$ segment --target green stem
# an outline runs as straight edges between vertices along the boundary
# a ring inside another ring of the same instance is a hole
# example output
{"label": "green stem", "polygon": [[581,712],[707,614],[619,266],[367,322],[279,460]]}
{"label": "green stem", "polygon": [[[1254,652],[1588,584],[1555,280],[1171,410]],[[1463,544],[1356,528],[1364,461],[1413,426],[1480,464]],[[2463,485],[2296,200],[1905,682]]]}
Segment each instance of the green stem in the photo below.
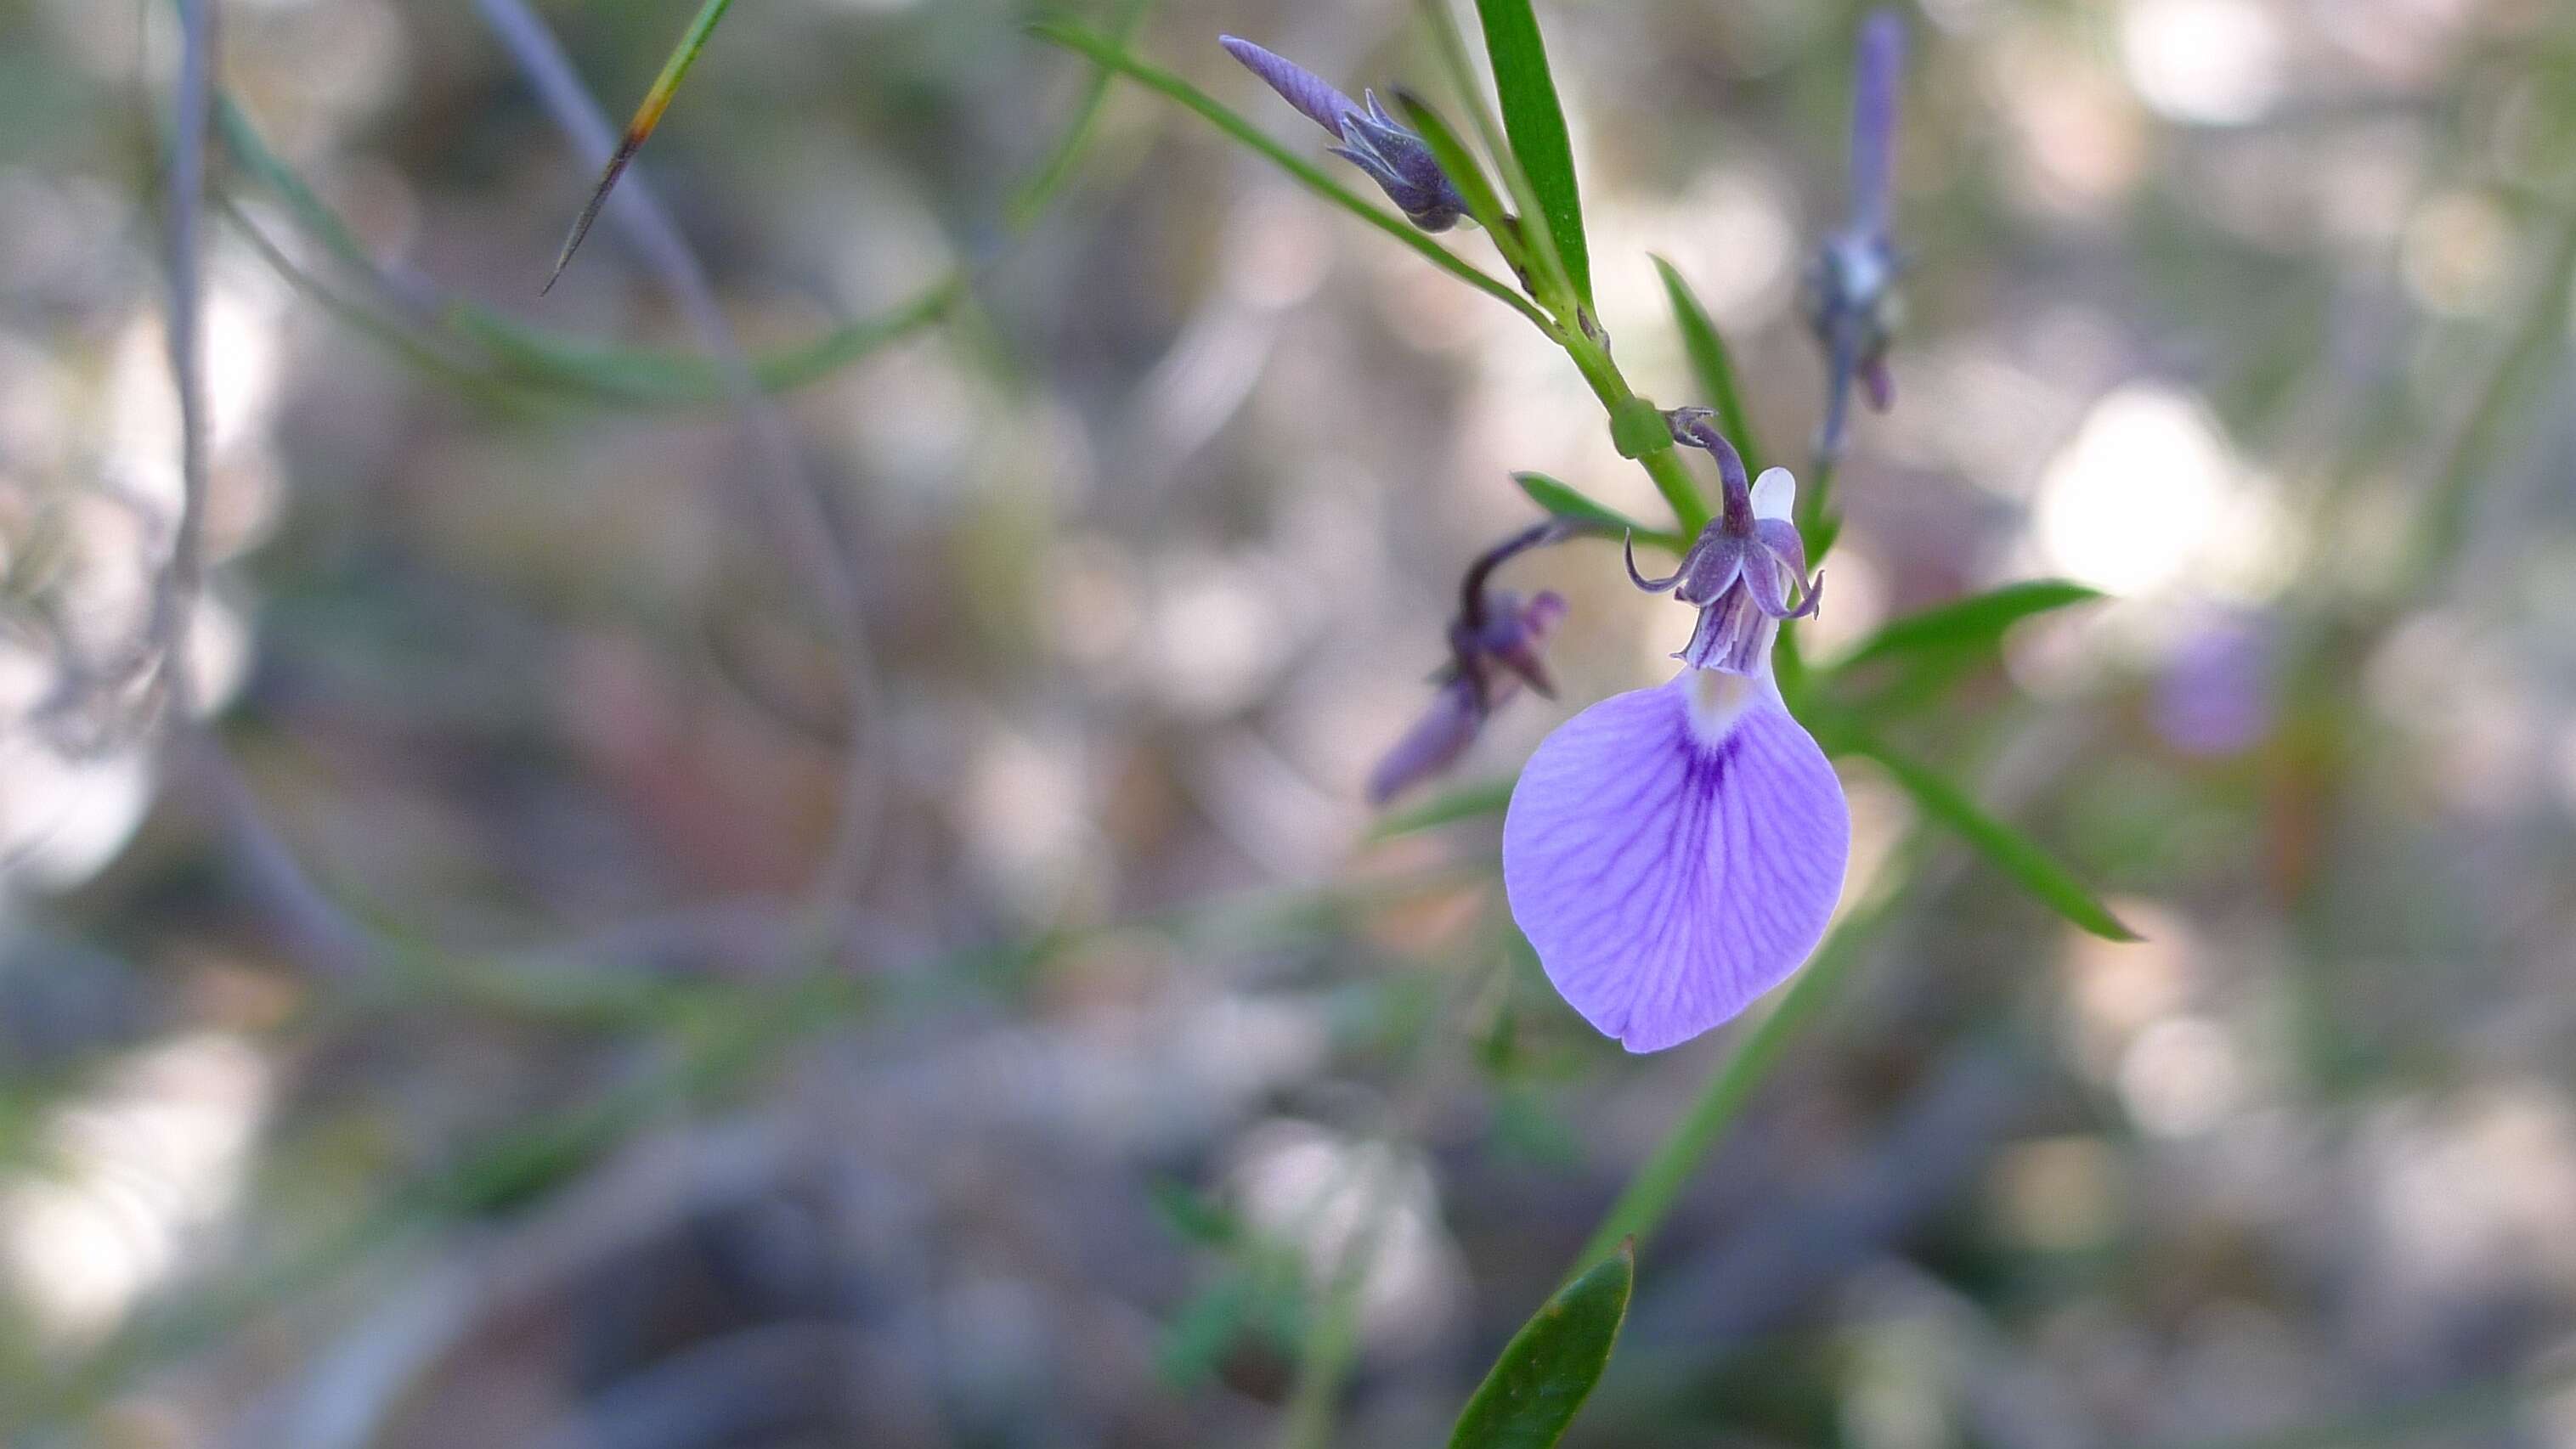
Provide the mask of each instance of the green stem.
{"label": "green stem", "polygon": [[2520,407],[2539,364],[2564,344],[2571,292],[2576,292],[2576,206],[2571,206],[2520,316],[2521,321],[2467,414],[2427,493],[2420,525],[2413,532],[2416,544],[2399,576],[2399,598],[2409,597],[2428,586],[2458,551],[2468,530],[2470,500],[2492,461],[2502,428]]}
{"label": "green stem", "polygon": [[[1712,516],[1698,484],[1693,479],[1679,449],[1669,443],[1638,455],[1636,459],[1674,513],[1684,539],[1695,537]],[[1550,333],[1561,345],[1611,417],[1640,401],[1605,349],[1589,337],[1559,323]]]}
{"label": "green stem", "polygon": [[1568,1282],[1615,1253],[1623,1241],[1634,1236],[1642,1246],[1667,1216],[1692,1175],[1728,1133],[1755,1092],[1781,1061],[1790,1042],[1834,999],[1864,953],[1860,948],[1901,901],[1928,836],[1918,829],[1882,869],[1888,884],[1867,902],[1846,913],[1771,1013],[1752,1025],[1736,1051],[1723,1062],[1698,1097],[1610,1209],[1567,1274]]}

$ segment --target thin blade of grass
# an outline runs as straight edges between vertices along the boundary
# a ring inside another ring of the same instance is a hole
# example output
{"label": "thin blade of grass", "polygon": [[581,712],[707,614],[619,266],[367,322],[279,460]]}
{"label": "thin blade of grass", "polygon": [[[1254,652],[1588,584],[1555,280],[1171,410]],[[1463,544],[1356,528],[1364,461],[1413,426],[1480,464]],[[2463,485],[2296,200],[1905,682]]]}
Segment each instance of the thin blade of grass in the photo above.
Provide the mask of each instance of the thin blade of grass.
{"label": "thin blade of grass", "polygon": [[1749,473],[1757,478],[1765,468],[1763,451],[1754,435],[1739,389],[1730,353],[1716,325],[1685,280],[1668,260],[1659,255],[1651,257],[1662,279],[1695,378],[1719,416],[1719,426],[1740,453]]}
{"label": "thin blade of grass", "polygon": [[1930,818],[1949,828],[2035,898],[2081,929],[2107,940],[2125,943],[2142,939],[2114,915],[2094,894],[2035,840],[1987,812],[1962,789],[1935,770],[1895,750],[1868,734],[1855,731],[1846,740],[1850,751],[1879,763]]}
{"label": "thin blade of grass", "polygon": [[[512,378],[611,405],[637,407],[722,403],[733,399],[724,365],[709,358],[659,350],[602,345],[531,326],[471,303],[456,303],[445,316],[456,330],[488,351]],[[751,371],[760,391],[771,394],[794,391],[826,379],[843,368],[951,314],[968,295],[964,277],[952,275],[890,310],[838,326],[813,340],[751,360]]]}
{"label": "thin blade of grass", "polygon": [[[720,404],[734,399],[721,361],[708,357],[611,346],[526,324],[480,304],[452,297],[424,278],[392,271],[375,260],[352,229],[266,141],[246,112],[228,95],[217,93],[214,130],[229,164],[282,204],[299,231],[375,292],[383,305],[373,307],[339,294],[300,268],[228,201],[227,213],[279,275],[343,321],[416,363],[488,394],[505,379],[614,405]],[[763,392],[776,393],[804,388],[953,313],[970,295],[970,278],[961,270],[888,311],[835,326],[812,340],[752,359],[751,369]],[[499,367],[480,371],[462,353],[488,354]]]}
{"label": "thin blade of grass", "polygon": [[541,292],[550,291],[595,223],[619,179],[659,125],[679,87],[705,47],[712,32],[733,0],[705,0],[624,130],[595,187],[570,230]]}
{"label": "thin blade of grass", "polygon": [[1576,1259],[1574,1274],[1581,1274],[1619,1251],[1624,1242],[1650,1239],[1697,1170],[1726,1137],[1754,1095],[1783,1058],[1789,1045],[1834,997],[1864,955],[1862,946],[1901,904],[1923,850],[1924,832],[1917,828],[1898,848],[1881,878],[1891,882],[1866,901],[1842,913],[1806,965],[1796,974],[1775,1009],[1741,1029],[1741,1040],[1647,1162],[1639,1168]]}
{"label": "thin blade of grass", "polygon": [[1044,41],[1081,53],[1191,110],[1239,142],[1257,151],[1312,191],[1397,239],[1452,275],[1504,302],[1544,331],[1550,326],[1547,318],[1515,290],[1435,242],[1390,211],[1376,206],[1339,184],[1317,166],[1277,143],[1247,120],[1176,75],[1135,57],[1100,35],[1068,23],[1051,21],[1030,26],[1030,33]]}
{"label": "thin blade of grass", "polygon": [[[763,394],[704,267],[640,175],[626,189],[620,219],[705,350],[720,364],[759,464],[752,472],[767,523],[818,597],[838,660],[850,738],[857,742],[881,715],[868,612],[858,567],[821,483],[808,466],[793,427],[781,409]],[[611,124],[542,18],[523,0],[477,0],[477,8],[521,68],[562,131],[580,148],[605,159],[617,148]],[[883,798],[864,750],[852,745],[842,771],[839,821],[807,892],[813,930],[832,934],[847,915],[853,884],[873,847]]]}
{"label": "thin blade of grass", "polygon": [[[1106,65],[1095,64],[1073,118],[1045,159],[1013,196],[1007,208],[1007,225],[1013,233],[1023,233],[1033,226],[1071,177],[1104,110],[1115,72]],[[1104,37],[1122,49],[1128,47],[1154,0],[1122,0]]]}
{"label": "thin blade of grass", "polygon": [[1536,192],[1543,219],[1578,300],[1588,312],[1593,309],[1591,277],[1578,188],[1570,142],[1542,37],[1529,0],[1476,0],[1511,150]]}

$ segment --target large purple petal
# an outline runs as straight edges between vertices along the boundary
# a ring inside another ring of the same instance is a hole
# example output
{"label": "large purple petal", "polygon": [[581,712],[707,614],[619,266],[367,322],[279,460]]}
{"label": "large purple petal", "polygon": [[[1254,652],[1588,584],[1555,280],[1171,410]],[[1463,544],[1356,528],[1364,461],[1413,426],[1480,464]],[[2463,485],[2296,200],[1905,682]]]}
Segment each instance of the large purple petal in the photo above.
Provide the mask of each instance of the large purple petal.
{"label": "large purple petal", "polygon": [[[1636,1053],[1666,1049],[1722,1024],[1796,970],[1821,937],[1840,891],[1849,850],[1850,821],[1839,782],[1813,738],[1785,711],[1766,681],[1687,671],[1667,686],[1621,694],[1590,707],[1553,733],[1530,759],[1515,790],[1504,827],[1503,870],[1511,910],[1557,989],[1586,1020]],[[1696,691],[1744,691],[1745,703],[1730,724],[1709,724]]]}

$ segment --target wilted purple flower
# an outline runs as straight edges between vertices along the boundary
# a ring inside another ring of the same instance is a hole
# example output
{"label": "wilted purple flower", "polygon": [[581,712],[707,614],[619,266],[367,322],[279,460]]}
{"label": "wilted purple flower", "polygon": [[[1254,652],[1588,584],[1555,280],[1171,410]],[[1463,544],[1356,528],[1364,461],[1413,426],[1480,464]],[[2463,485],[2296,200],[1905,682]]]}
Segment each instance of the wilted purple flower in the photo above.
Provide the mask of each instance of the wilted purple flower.
{"label": "wilted purple flower", "polygon": [[1899,300],[1894,286],[1902,265],[1890,234],[1891,175],[1905,35],[1901,19],[1891,11],[1872,12],[1861,28],[1857,54],[1851,146],[1851,215],[1846,225],[1827,236],[1811,266],[1808,279],[1811,324],[1828,355],[1827,415],[1819,436],[1819,454],[1829,458],[1839,452],[1846,426],[1849,397],[1856,379],[1876,411],[1892,406],[1892,381],[1885,354],[1898,320]]}
{"label": "wilted purple flower", "polygon": [[1367,786],[1370,803],[1382,805],[1413,785],[1447,770],[1464,754],[1491,713],[1525,685],[1550,698],[1554,688],[1541,659],[1545,642],[1565,616],[1567,602],[1553,591],[1543,591],[1525,602],[1515,592],[1485,589],[1486,579],[1507,558],[1566,536],[1566,527],[1553,519],[1523,531],[1479,557],[1463,578],[1461,614],[1450,624],[1451,660],[1437,677],[1438,690],[1428,711],[1375,766]]}
{"label": "wilted purple flower", "polygon": [[1560,994],[1591,1024],[1635,1052],[1661,1051],[1724,1023],[1793,972],[1820,940],[1840,892],[1849,852],[1850,818],[1838,780],[1814,738],[1788,713],[1770,669],[1770,649],[1798,576],[1787,519],[1796,486],[1785,470],[1767,470],[1759,487],[1744,486],[1740,461],[1732,466],[1726,510],[1693,547],[1676,579],[1690,596],[1709,592],[1682,671],[1665,685],[1621,694],[1589,707],[1550,735],[1525,766],[1509,805],[1502,845],[1505,888],[1513,914]]}
{"label": "wilted purple flower", "polygon": [[1296,108],[1342,141],[1332,151],[1363,169],[1412,222],[1426,231],[1445,231],[1466,214],[1465,203],[1423,140],[1392,120],[1372,92],[1367,92],[1365,105],[1355,102],[1323,79],[1256,44],[1230,36],[1220,36],[1220,45]]}

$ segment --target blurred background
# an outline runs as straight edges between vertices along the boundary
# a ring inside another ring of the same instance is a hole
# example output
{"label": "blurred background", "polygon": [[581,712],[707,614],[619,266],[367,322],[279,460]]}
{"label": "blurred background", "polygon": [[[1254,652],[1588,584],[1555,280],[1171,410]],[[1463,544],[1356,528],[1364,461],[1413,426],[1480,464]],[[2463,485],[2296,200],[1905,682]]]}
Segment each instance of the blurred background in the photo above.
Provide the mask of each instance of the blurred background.
{"label": "blurred background", "polygon": [[[179,30],[161,4],[0,0],[0,1442],[136,1445],[1410,1445],[1430,1442],[1741,1033],[1630,1059],[1558,1004],[1501,912],[1492,815],[1373,840],[1360,781],[1427,698],[1458,570],[1532,513],[1507,473],[1536,468],[1647,515],[1655,502],[1566,361],[1526,327],[1155,96],[1119,86],[1054,194],[1029,200],[1092,78],[1000,0],[820,0],[736,9],[639,166],[775,402],[751,406],[668,260],[616,207],[555,290],[537,289],[595,170],[475,5],[243,0],[225,5],[207,228],[208,589],[183,653],[203,728],[170,728],[132,678],[181,493],[159,179]],[[1899,238],[1912,263],[1893,414],[1863,417],[1836,491],[1849,520],[1806,656],[1826,661],[1889,618],[2019,577],[2070,577],[2111,597],[2025,626],[1932,689],[1869,695],[1875,718],[2102,889],[2143,944],[2078,934],[1850,763],[1861,959],[1648,1244],[1619,1356],[1569,1442],[1935,1448],[2217,1443],[2576,1445],[2576,541],[2569,279],[2576,262],[2576,9],[2548,0],[1921,0],[1900,150]],[[1840,215],[1853,7],[1802,0],[1562,0],[1541,6],[1581,163],[1602,311],[1631,382],[1667,405],[1695,399],[1648,253],[1689,278],[1733,343],[1760,436],[1792,462],[1822,409],[1796,284],[1806,250]],[[1436,74],[1399,0],[1165,0],[1133,43],[1314,156],[1324,139],[1225,59],[1217,33],[1249,35],[1356,90]],[[1510,568],[1571,598],[1556,701],[1516,700],[1460,772],[1497,781],[1565,714],[1669,670],[1687,615],[1627,587],[1610,547],[1578,541]],[[544,3],[578,78],[622,118],[696,6]]]}

